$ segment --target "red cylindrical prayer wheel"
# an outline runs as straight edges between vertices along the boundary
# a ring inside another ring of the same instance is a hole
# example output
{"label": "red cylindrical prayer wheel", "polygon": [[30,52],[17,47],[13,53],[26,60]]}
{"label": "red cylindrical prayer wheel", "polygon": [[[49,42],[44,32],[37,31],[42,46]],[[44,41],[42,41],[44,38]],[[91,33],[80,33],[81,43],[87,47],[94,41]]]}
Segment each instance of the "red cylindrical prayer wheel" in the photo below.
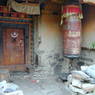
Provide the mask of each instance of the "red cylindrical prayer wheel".
{"label": "red cylindrical prayer wheel", "polygon": [[81,44],[81,23],[82,13],[80,7],[77,5],[65,5],[62,10],[63,16],[63,32],[62,30],[63,34],[64,46],[64,56],[71,58],[79,57],[80,56]]}

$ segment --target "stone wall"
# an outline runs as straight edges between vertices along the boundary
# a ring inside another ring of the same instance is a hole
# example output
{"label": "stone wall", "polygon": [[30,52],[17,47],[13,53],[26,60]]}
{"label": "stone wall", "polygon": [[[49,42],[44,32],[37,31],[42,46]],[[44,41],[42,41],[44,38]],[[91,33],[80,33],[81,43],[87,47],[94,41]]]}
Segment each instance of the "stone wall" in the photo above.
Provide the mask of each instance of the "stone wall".
{"label": "stone wall", "polygon": [[[44,9],[43,7],[41,14],[42,12],[41,16],[38,17],[38,31],[36,31],[36,38],[35,36],[36,42],[35,49],[35,53],[38,57],[38,64],[39,68],[42,67],[44,67],[46,71],[49,71],[49,73],[60,72],[61,72],[62,69],[60,67],[64,66],[62,65],[66,66],[63,64],[65,64],[67,63],[64,63],[63,52],[63,41],[60,23],[60,6],[56,4],[50,3],[46,3],[48,4],[44,5]],[[66,64],[67,69],[68,67]],[[58,68],[58,72],[57,70]]]}

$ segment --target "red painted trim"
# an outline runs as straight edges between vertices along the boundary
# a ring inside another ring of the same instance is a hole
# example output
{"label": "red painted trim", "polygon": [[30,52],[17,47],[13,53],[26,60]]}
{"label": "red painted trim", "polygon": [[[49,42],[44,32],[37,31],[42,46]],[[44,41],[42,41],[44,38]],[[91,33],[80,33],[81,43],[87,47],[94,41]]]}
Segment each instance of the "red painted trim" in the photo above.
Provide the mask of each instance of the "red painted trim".
{"label": "red painted trim", "polygon": [[14,17],[6,17],[0,16],[0,18],[10,19],[21,20],[32,20],[32,18],[26,18]]}
{"label": "red painted trim", "polygon": [[63,14],[72,13],[78,14],[82,13],[82,11],[79,6],[73,5],[67,5],[62,7],[62,12]]}
{"label": "red painted trim", "polygon": [[25,22],[16,22],[4,21],[0,21],[0,23],[9,23],[14,24],[12,23],[19,24],[29,24],[29,25],[33,23]]}

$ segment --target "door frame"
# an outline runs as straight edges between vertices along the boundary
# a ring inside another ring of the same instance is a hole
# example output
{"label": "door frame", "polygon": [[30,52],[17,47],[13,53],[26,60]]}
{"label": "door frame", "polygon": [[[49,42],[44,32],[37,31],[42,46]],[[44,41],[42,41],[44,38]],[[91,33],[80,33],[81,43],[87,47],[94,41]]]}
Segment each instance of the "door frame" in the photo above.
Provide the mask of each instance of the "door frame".
{"label": "door frame", "polygon": [[[3,29],[6,28],[19,28],[17,29],[21,28],[19,29],[24,29],[24,46],[25,50],[24,48],[25,58],[25,65],[28,64],[28,60],[29,50],[29,24],[23,24],[9,23],[0,23],[0,35],[3,35]],[[3,64],[3,36],[0,36],[0,64]]]}

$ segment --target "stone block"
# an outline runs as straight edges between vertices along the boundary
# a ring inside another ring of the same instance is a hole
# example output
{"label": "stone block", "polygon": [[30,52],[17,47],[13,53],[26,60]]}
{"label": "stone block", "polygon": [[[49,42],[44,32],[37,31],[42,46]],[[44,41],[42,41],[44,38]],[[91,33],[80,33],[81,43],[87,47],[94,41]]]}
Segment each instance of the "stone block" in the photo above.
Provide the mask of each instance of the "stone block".
{"label": "stone block", "polygon": [[8,81],[10,77],[10,75],[9,70],[5,69],[0,69],[0,81],[7,80]]}

